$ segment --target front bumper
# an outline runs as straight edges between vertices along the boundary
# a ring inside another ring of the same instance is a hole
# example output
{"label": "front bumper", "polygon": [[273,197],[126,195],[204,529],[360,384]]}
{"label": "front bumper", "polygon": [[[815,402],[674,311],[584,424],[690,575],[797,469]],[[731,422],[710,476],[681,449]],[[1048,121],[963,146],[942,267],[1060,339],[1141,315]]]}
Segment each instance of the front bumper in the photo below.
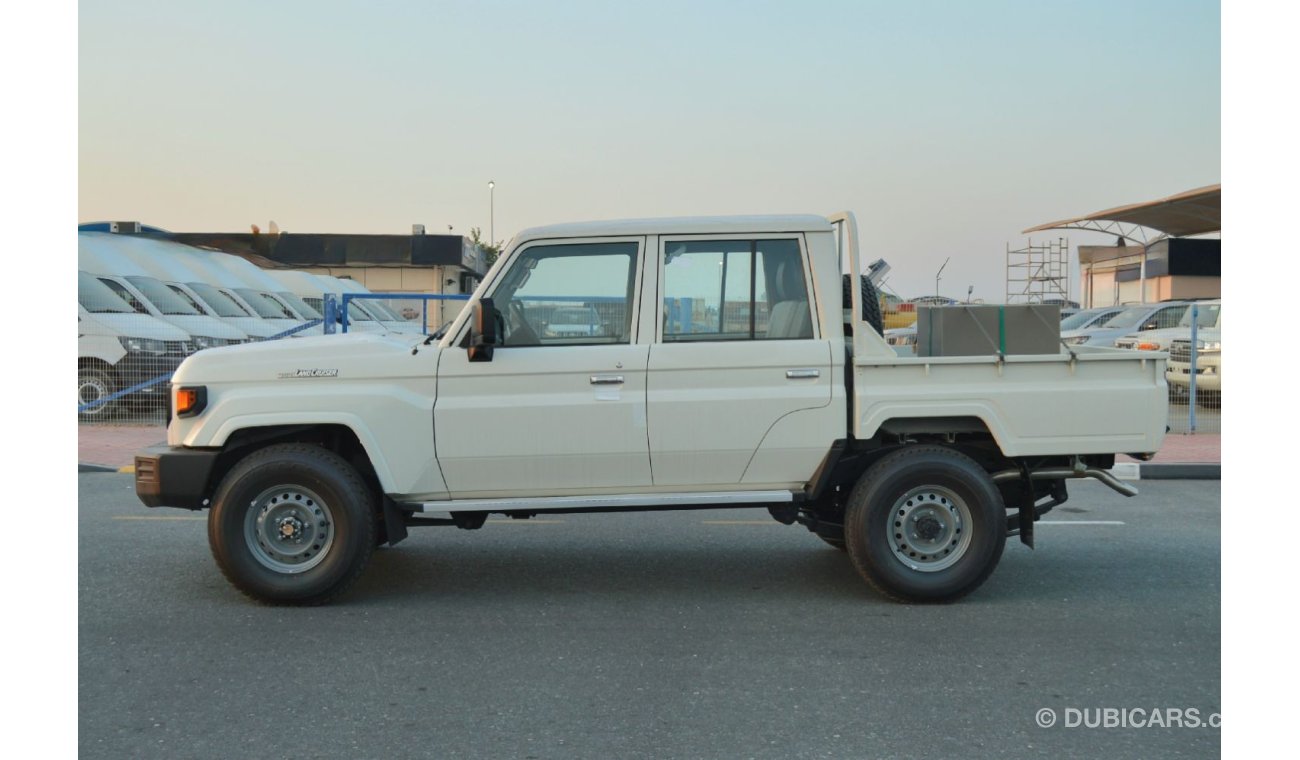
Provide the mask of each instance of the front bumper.
{"label": "front bumper", "polygon": [[159,445],[140,451],[135,457],[135,485],[138,498],[148,507],[173,507],[194,510],[206,508],[210,480],[220,449],[200,449]]}

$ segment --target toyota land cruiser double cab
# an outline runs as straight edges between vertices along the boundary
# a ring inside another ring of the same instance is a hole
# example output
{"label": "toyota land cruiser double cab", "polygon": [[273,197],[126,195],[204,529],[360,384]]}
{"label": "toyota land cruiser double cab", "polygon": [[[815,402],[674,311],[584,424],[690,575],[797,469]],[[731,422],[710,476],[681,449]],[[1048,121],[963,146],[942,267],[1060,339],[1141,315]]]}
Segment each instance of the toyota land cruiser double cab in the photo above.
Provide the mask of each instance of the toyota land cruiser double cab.
{"label": "toyota land cruiser double cab", "polygon": [[[398,544],[415,525],[480,529],[490,513],[526,518],[541,514],[765,506],[777,521],[803,526],[847,555],[864,580],[890,599],[927,602],[955,600],[977,588],[996,567],[1009,534],[1032,546],[1034,520],[1066,499],[1066,479],[1091,476],[1130,496],[1136,491],[1107,472],[1117,452],[1156,452],[1165,432],[1165,355],[1081,346],[1046,354],[900,357],[882,338],[879,300],[860,270],[856,224],[850,214],[612,221],[550,226],[522,231],[507,247],[456,321],[435,335],[369,334],[331,335],[205,351],[186,360],[173,376],[167,443],[136,456],[136,490],[145,505],[207,510],[210,545],[223,574],[249,597],[273,603],[310,604],[331,600],[360,575],[378,543]],[[579,309],[598,330],[556,330],[552,314]]]}

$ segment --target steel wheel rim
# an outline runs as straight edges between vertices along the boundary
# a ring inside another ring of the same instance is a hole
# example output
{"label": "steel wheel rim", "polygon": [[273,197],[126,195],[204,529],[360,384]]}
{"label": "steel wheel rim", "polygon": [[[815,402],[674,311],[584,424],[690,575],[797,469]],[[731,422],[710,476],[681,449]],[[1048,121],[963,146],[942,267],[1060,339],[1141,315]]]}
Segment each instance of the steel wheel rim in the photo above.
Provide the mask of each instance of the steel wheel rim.
{"label": "steel wheel rim", "polygon": [[[98,378],[93,376],[79,376],[79,406],[98,402],[111,394],[110,388]],[[101,403],[82,412],[84,414],[93,414],[104,410],[108,405]]]}
{"label": "steel wheel rim", "polygon": [[298,485],[279,485],[265,490],[252,500],[245,518],[244,533],[247,546],[258,563],[275,572],[293,574],[305,572],[317,566],[328,555],[334,539],[334,525],[331,511],[327,503],[311,490]]}
{"label": "steel wheel rim", "polygon": [[892,556],[903,565],[918,572],[937,572],[947,569],[959,561],[968,550],[971,542],[971,513],[966,501],[951,490],[942,486],[926,485],[911,489],[896,500],[886,519],[886,529]]}

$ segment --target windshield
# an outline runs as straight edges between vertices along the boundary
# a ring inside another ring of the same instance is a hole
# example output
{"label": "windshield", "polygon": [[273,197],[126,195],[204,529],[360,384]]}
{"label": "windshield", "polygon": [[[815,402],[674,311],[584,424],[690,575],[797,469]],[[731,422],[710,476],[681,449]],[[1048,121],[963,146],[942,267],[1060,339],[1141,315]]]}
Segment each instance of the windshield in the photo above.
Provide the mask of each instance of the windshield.
{"label": "windshield", "polygon": [[196,308],[177,295],[160,281],[149,277],[139,276],[127,276],[126,279],[143,293],[147,299],[165,315],[196,315],[201,314]]}
{"label": "windshield", "polygon": [[132,307],[96,278],[84,272],[78,272],[78,279],[79,292],[78,297],[80,305],[88,311],[94,313],[134,313]]}
{"label": "windshield", "polygon": [[170,290],[194,308],[200,313],[206,313],[204,307],[193,297],[192,297],[177,284],[168,283],[167,286]]}
{"label": "windshield", "polygon": [[258,292],[250,288],[236,288],[235,292],[239,294],[261,317],[271,319],[285,319],[286,315],[280,305],[266,294]]}
{"label": "windshield", "polygon": [[[349,301],[349,305],[348,316],[349,322],[370,321],[374,321],[370,316],[360,309],[354,301]],[[314,308],[319,313],[324,311],[324,298],[310,297],[303,299]]]}
{"label": "windshield", "polygon": [[205,283],[193,282],[187,284],[219,317],[246,317],[251,315],[234,300],[214,287]]}
{"label": "windshield", "polygon": [[388,321],[406,321],[391,309],[388,305],[379,301],[369,300],[367,306],[373,314],[374,313],[382,319]]}
{"label": "windshield", "polygon": [[[1220,308],[1220,304],[1200,304],[1196,306],[1197,313],[1197,326],[1201,328],[1210,328],[1215,327],[1218,323]],[[1183,327],[1190,328],[1192,324],[1192,308],[1188,308],[1179,322],[1179,327]]]}
{"label": "windshield", "polygon": [[1068,330],[1081,329],[1087,326],[1095,320],[1099,320],[1107,314],[1107,310],[1086,310],[1071,315],[1062,320],[1060,326],[1062,330]]}
{"label": "windshield", "polygon": [[1151,312],[1151,306],[1136,306],[1125,308],[1114,316],[1094,326],[1099,327],[1123,329],[1135,327],[1140,323],[1143,318]]}
{"label": "windshield", "polygon": [[297,311],[300,317],[307,319],[321,319],[322,315],[299,297],[291,293],[284,291],[274,294],[282,300],[288,303],[290,307]]}

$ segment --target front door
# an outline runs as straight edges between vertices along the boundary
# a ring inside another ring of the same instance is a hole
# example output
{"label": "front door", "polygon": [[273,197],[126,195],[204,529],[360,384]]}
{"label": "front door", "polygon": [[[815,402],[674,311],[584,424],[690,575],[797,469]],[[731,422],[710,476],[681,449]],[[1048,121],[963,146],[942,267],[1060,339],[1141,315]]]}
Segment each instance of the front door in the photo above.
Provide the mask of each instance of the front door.
{"label": "front door", "polygon": [[483,498],[525,493],[536,496],[633,491],[651,484],[645,407],[648,345],[636,343],[636,318],[645,241],[640,237],[574,241],[541,241],[515,251],[490,294],[505,330],[491,361],[470,362],[465,347],[450,347],[440,356],[434,418],[436,454],[452,498]]}

